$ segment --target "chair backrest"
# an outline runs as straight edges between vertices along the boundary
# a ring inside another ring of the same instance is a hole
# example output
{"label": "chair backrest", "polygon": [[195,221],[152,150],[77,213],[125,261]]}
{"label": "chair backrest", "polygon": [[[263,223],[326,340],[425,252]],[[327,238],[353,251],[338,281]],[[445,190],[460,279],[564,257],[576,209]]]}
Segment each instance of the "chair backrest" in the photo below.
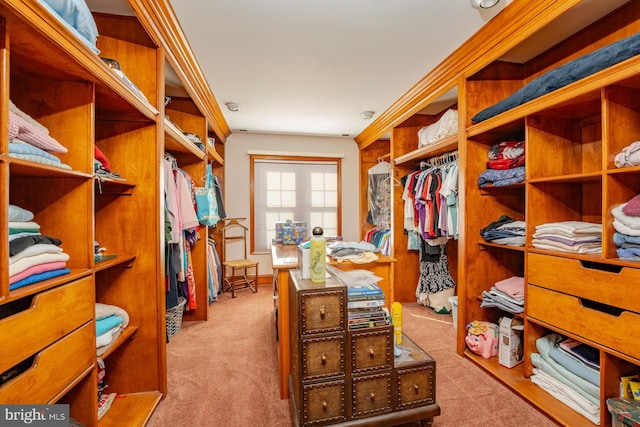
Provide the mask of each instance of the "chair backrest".
{"label": "chair backrest", "polygon": [[228,242],[237,241],[242,241],[244,253],[243,259],[247,259],[247,233],[249,229],[239,221],[246,219],[247,218],[224,218],[225,223],[224,226],[220,229],[222,242],[222,262],[228,261],[227,256],[227,249],[226,247]]}

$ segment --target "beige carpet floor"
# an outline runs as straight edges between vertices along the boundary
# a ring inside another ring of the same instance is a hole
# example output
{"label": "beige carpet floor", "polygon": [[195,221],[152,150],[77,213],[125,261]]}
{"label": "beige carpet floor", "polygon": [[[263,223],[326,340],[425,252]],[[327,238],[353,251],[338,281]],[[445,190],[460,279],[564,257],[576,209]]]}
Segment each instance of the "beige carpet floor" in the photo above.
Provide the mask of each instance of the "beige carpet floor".
{"label": "beige carpet floor", "polygon": [[[184,322],[178,334],[172,337],[167,347],[168,379],[168,392],[151,417],[148,427],[253,427],[287,427],[292,425],[288,400],[279,400],[277,349],[272,291],[269,286],[262,286],[256,294],[246,290],[237,293],[238,297],[232,300],[230,294],[223,294],[210,307],[210,320],[206,322]],[[425,349],[436,361],[436,402],[441,408],[441,415],[434,419],[433,427],[530,426],[543,427],[557,425],[472,363],[455,352],[455,336],[451,315],[436,315],[429,309],[415,303],[403,304],[403,331]]]}

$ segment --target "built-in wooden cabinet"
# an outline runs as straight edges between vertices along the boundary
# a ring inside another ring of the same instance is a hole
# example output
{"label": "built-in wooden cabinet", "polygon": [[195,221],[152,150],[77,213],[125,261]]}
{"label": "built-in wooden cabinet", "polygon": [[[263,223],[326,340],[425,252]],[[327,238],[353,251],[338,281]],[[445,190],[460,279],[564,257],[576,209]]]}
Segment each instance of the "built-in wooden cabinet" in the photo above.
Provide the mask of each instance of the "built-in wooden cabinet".
{"label": "built-in wooden cabinet", "polygon": [[[457,85],[460,132],[455,141],[459,151],[459,226],[457,282],[458,295],[457,348],[460,355],[470,359],[562,425],[593,425],[587,418],[565,405],[529,380],[533,372],[531,354],[537,352],[536,340],[554,332],[594,346],[600,354],[600,425],[612,425],[605,399],[618,396],[620,377],[640,372],[640,354],[636,353],[640,310],[635,282],[640,270],[638,262],[617,258],[611,209],[640,193],[639,167],[615,168],[614,156],[640,137],[640,105],[638,101],[640,60],[637,56],[476,124],[470,118],[517,91],[541,74],[640,31],[640,1],[617,2],[606,7],[569,2],[540,1],[535,4],[514,1],[508,6],[406,95],[377,122],[355,139],[366,152],[386,121],[391,127],[390,151],[395,173],[414,166],[413,162],[437,153],[438,147],[429,152],[416,151],[420,111],[437,99],[443,85]],[[497,281],[513,276],[525,277],[524,346],[524,363],[509,369],[499,364],[497,357],[485,359],[466,349],[464,325],[474,320],[496,321],[509,313],[496,308],[481,308],[482,292],[490,289]],[[578,254],[539,249],[531,243],[537,224],[572,220],[602,224],[602,254]],[[501,187],[478,187],[478,176],[485,170],[489,147],[510,138],[526,142],[526,176],[522,183]],[[518,247],[494,244],[484,240],[479,231],[503,215],[526,222],[526,245]],[[401,199],[394,198],[394,257],[398,260],[395,277],[396,298],[402,300],[401,283],[416,281],[417,270],[401,267],[402,263],[412,264],[411,255],[403,255]],[[517,23],[536,8],[539,16]],[[565,28],[564,37],[557,36],[559,28]]]}
{"label": "built-in wooden cabinet", "polygon": [[[4,344],[0,353],[0,373],[19,365],[23,373],[0,385],[0,403],[69,403],[72,416],[86,426],[144,426],[167,389],[165,305],[163,153],[167,150],[177,154],[196,181],[203,176],[208,161],[221,173],[224,161],[214,148],[200,150],[164,118],[169,115],[186,131],[198,134],[206,142],[207,136],[214,136],[221,145],[228,134],[218,112],[202,110],[215,103],[202,82],[195,82],[197,65],[188,48],[174,52],[183,37],[167,40],[168,32],[180,30],[167,2],[155,2],[155,8],[134,1],[130,17],[93,13],[99,32],[97,56],[37,2],[15,1],[0,1],[0,169],[3,204],[0,210],[2,253],[9,254],[8,204],[17,205],[33,212],[42,234],[60,239],[63,250],[69,255],[67,274],[14,289],[10,288],[7,255],[0,261],[4,274],[0,279],[0,336]],[[68,153],[55,153],[68,168],[47,165],[8,155],[9,100],[48,129],[50,135],[68,149]],[[106,415],[98,421],[97,406],[98,395],[95,302],[121,307],[129,314],[129,325],[101,356],[104,361],[108,391],[119,395]],[[202,227],[200,249],[194,251],[194,273],[198,284],[199,310],[191,315],[196,319],[207,318],[207,227]],[[180,71],[179,76],[187,80],[189,99],[179,100],[165,110],[165,64],[169,58]],[[105,177],[94,174],[94,146],[104,153],[117,177]],[[100,57],[116,60],[134,87],[112,71]],[[94,259],[94,241],[115,257],[99,262]]]}
{"label": "built-in wooden cabinet", "polygon": [[[634,93],[638,90],[636,57],[477,124],[467,122],[465,149],[467,179],[464,183],[465,229],[467,240],[463,255],[464,282],[461,288],[459,325],[478,319],[496,321],[507,313],[495,308],[481,308],[479,296],[496,282],[514,275],[525,277],[524,349],[525,363],[509,369],[471,354],[464,346],[464,329],[458,329],[458,350],[504,381],[564,425],[590,425],[589,420],[522,381],[534,373],[530,355],[537,352],[536,339],[553,332],[574,338],[599,349],[601,362],[600,425],[610,425],[612,421],[605,402],[608,397],[618,397],[620,376],[637,372],[640,368],[640,356],[634,352],[640,308],[631,279],[640,272],[637,262],[618,259],[613,241],[612,208],[627,201],[640,192],[637,168],[617,169],[612,161],[616,153],[637,139],[640,130]],[[564,40],[543,54],[517,66],[496,61],[465,80],[468,118],[498,100],[481,94],[497,93],[504,98],[542,73],[640,30],[640,3],[630,2],[620,10]],[[534,248],[531,237],[536,226],[557,221],[583,221],[602,224],[602,254],[576,254]],[[526,178],[523,183],[505,187],[479,188],[475,180],[485,168],[484,161],[491,145],[509,139],[526,141]],[[484,242],[477,232],[501,215],[526,221],[526,247],[507,247]]]}

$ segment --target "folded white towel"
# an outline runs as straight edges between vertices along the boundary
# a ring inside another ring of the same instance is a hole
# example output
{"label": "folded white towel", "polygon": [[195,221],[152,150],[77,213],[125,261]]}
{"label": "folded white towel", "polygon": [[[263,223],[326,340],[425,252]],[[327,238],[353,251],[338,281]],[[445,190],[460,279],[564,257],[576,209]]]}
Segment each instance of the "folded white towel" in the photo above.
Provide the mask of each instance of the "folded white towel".
{"label": "folded white towel", "polygon": [[551,223],[543,224],[535,226],[536,232],[543,232],[548,234],[563,233],[567,233],[571,235],[582,234],[602,234],[602,225],[597,223],[593,223],[581,221],[561,221]]}

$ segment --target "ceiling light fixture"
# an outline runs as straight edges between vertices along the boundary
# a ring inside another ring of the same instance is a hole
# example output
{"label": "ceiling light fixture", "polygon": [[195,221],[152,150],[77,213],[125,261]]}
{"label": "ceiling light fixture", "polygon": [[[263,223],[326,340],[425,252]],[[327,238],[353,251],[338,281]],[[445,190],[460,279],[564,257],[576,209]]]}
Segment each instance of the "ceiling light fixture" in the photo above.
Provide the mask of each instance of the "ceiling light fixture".
{"label": "ceiling light fixture", "polygon": [[474,8],[479,9],[487,9],[492,7],[498,4],[500,0],[471,0],[471,3]]}
{"label": "ceiling light fixture", "polygon": [[367,120],[372,118],[375,113],[372,111],[364,111],[360,114],[363,119]]}
{"label": "ceiling light fixture", "polygon": [[225,104],[229,111],[236,112],[239,110],[239,104],[234,102],[228,102]]}

